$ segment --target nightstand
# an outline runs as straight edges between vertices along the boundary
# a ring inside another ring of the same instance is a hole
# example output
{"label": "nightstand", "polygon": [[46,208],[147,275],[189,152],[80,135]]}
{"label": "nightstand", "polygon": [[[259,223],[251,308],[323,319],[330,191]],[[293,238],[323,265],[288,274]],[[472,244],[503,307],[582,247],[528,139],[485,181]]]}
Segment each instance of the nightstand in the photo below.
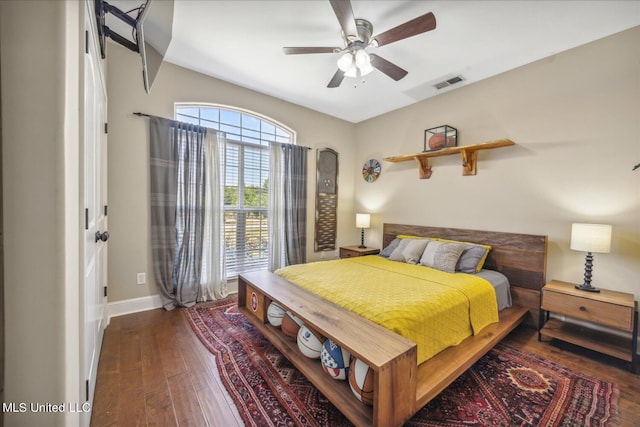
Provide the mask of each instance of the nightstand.
{"label": "nightstand", "polygon": [[368,255],[373,255],[378,254],[381,250],[372,247],[360,248],[356,245],[352,246],[348,246],[340,247],[340,258],[346,258],[363,256]]}
{"label": "nightstand", "polygon": [[[543,287],[541,295],[540,326],[538,340],[541,341],[543,336],[557,339],[600,352],[630,362],[632,372],[637,374],[637,350],[638,318],[637,305],[632,294],[602,289],[599,293],[586,292],[575,288],[575,284],[558,281],[552,281]],[[574,319],[580,320],[583,325],[550,317],[550,313]],[[624,335],[605,331],[597,326],[602,326],[624,332]]]}

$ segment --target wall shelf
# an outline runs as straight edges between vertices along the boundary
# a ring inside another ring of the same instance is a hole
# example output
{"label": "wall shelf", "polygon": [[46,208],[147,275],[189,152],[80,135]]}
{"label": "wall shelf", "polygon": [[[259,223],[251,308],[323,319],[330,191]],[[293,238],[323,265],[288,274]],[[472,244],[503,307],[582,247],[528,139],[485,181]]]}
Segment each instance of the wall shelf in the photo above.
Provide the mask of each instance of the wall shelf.
{"label": "wall shelf", "polygon": [[420,179],[429,179],[432,173],[431,165],[429,165],[429,158],[456,154],[460,153],[462,160],[463,176],[476,175],[477,171],[477,151],[515,145],[513,141],[509,139],[500,139],[498,140],[470,145],[444,148],[440,150],[424,152],[414,154],[384,158],[385,161],[396,163],[414,160],[417,162]]}

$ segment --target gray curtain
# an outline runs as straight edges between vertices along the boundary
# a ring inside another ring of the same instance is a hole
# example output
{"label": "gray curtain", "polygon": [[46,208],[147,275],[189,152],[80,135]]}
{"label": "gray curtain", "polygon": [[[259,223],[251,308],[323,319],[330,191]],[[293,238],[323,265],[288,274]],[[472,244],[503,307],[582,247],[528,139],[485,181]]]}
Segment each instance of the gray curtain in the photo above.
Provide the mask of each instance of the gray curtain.
{"label": "gray curtain", "polygon": [[284,204],[284,236],[286,265],[306,263],[306,222],[307,190],[307,162],[308,148],[296,145],[282,144],[283,156]]}
{"label": "gray curtain", "polygon": [[156,117],[150,117],[150,180],[151,232],[152,254],[154,270],[164,308],[170,310],[178,306],[191,306],[197,301],[201,291],[200,280],[202,265],[202,246],[203,238],[205,191],[205,141],[206,129],[197,126]]}

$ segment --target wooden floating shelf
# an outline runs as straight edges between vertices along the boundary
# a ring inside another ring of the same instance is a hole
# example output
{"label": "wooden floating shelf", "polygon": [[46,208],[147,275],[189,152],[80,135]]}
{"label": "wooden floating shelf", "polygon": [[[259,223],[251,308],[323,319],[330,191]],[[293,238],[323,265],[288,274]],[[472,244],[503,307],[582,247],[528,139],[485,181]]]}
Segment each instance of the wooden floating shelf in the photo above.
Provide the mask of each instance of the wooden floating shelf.
{"label": "wooden floating shelf", "polygon": [[463,176],[476,175],[477,171],[477,151],[515,145],[513,141],[509,139],[499,139],[499,140],[464,146],[449,147],[434,151],[429,151],[408,155],[388,157],[383,160],[395,163],[414,160],[417,162],[420,179],[429,179],[432,173],[432,169],[428,162],[428,158],[450,155],[460,153],[462,158]]}

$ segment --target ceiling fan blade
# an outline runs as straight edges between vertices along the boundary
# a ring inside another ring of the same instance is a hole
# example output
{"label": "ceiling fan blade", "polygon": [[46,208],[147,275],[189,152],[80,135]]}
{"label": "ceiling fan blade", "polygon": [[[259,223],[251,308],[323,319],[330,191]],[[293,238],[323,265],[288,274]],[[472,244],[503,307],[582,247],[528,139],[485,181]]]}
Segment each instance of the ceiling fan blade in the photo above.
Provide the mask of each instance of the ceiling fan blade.
{"label": "ceiling fan blade", "polygon": [[375,36],[374,38],[377,42],[379,47],[388,44],[404,39],[432,30],[436,28],[436,20],[434,14],[430,12],[426,14],[404,23],[387,31]]}
{"label": "ceiling fan blade", "polygon": [[343,71],[338,69],[327,86],[329,88],[334,88],[339,87],[344,78],[344,73]]}
{"label": "ceiling fan blade", "polygon": [[283,50],[286,55],[301,54],[329,53],[333,53],[341,50],[340,48],[332,47],[283,47]]}
{"label": "ceiling fan blade", "polygon": [[350,0],[330,0],[331,5],[343,31],[346,36],[350,35],[354,36],[358,36],[355,20],[351,5]]}
{"label": "ceiling fan blade", "polygon": [[370,54],[371,65],[385,74],[394,80],[397,81],[405,77],[408,73],[407,71],[394,64],[383,58],[375,54]]}

